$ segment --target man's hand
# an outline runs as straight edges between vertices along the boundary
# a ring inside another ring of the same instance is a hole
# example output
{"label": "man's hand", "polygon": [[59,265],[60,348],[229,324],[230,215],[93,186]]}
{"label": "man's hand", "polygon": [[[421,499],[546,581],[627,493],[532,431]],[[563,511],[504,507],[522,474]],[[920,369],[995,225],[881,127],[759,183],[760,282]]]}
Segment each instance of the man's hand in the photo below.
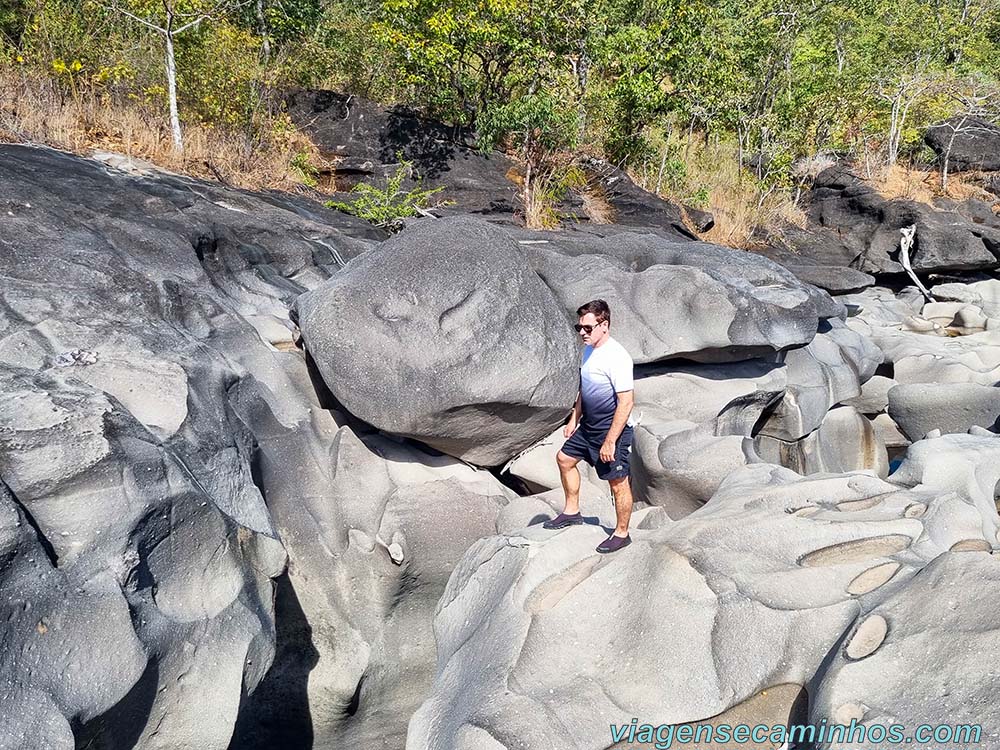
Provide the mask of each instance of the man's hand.
{"label": "man's hand", "polygon": [[570,438],[574,434],[578,426],[575,420],[571,419],[564,427],[564,438]]}
{"label": "man's hand", "polygon": [[611,442],[605,439],[601,447],[599,455],[602,462],[607,463],[611,463],[615,458],[615,442]]}

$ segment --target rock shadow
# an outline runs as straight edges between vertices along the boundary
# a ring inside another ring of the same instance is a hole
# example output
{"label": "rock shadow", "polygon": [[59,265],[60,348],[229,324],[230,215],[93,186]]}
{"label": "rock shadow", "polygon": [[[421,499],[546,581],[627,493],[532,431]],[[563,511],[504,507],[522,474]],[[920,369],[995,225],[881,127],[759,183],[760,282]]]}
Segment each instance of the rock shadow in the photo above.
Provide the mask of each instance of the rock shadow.
{"label": "rock shadow", "polygon": [[76,750],[129,750],[137,745],[148,722],[151,710],[157,694],[159,675],[158,665],[155,659],[151,659],[140,678],[120,701],[105,712],[85,723],[74,722],[72,726]]}
{"label": "rock shadow", "polygon": [[281,747],[307,750],[313,747],[313,723],[309,705],[308,688],[309,674],[319,661],[319,654],[313,643],[311,626],[306,618],[287,573],[275,580],[276,654],[271,668],[253,693],[243,697],[229,750],[270,750]]}

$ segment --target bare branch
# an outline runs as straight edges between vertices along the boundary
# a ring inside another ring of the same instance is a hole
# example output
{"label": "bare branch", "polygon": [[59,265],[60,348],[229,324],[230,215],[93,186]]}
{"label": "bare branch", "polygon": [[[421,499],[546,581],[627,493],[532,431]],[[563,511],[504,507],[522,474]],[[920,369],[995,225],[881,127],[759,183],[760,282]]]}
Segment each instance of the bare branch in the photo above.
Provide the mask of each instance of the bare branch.
{"label": "bare branch", "polygon": [[176,35],[181,33],[185,31],[190,28],[194,27],[198,25],[203,21],[209,18],[209,15],[202,15],[196,19],[176,29],[174,29],[172,33]]}
{"label": "bare branch", "polygon": [[167,34],[167,30],[135,15],[128,11],[120,7],[116,4],[111,6],[101,3],[100,6],[107,10],[120,13],[149,28],[161,34],[165,35]]}
{"label": "bare branch", "polygon": [[187,23],[173,31],[174,34],[179,34],[186,30],[199,25],[201,22],[213,17],[228,6],[228,11],[233,12],[249,4],[252,0],[245,0],[234,4],[229,0],[219,0],[219,2],[210,10],[204,12],[196,19]]}

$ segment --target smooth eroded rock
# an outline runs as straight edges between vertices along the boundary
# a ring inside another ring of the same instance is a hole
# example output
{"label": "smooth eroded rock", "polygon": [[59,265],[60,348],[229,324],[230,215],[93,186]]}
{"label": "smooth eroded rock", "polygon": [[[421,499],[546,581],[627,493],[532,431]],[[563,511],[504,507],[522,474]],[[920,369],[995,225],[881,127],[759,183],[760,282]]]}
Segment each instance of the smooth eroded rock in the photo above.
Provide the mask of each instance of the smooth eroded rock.
{"label": "smooth eroded rock", "polygon": [[445,453],[479,465],[499,465],[550,432],[565,420],[577,394],[579,353],[564,310],[532,270],[516,242],[502,230],[477,219],[432,220],[410,228],[355,261],[320,288],[297,300],[299,321],[306,344],[332,394],[349,412],[380,429],[418,439]]}

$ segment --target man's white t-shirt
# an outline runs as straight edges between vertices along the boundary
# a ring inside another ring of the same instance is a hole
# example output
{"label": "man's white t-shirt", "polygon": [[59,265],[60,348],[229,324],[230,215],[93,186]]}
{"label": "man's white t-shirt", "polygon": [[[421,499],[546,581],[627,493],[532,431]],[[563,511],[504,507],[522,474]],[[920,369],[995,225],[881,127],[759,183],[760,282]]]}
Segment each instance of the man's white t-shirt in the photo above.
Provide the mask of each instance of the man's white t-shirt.
{"label": "man's white t-shirt", "polygon": [[[586,346],[583,351],[581,365],[582,427],[589,431],[606,431],[610,428],[618,402],[618,393],[633,390],[633,361],[626,349],[610,336],[600,347]],[[634,425],[631,414],[627,425]]]}

